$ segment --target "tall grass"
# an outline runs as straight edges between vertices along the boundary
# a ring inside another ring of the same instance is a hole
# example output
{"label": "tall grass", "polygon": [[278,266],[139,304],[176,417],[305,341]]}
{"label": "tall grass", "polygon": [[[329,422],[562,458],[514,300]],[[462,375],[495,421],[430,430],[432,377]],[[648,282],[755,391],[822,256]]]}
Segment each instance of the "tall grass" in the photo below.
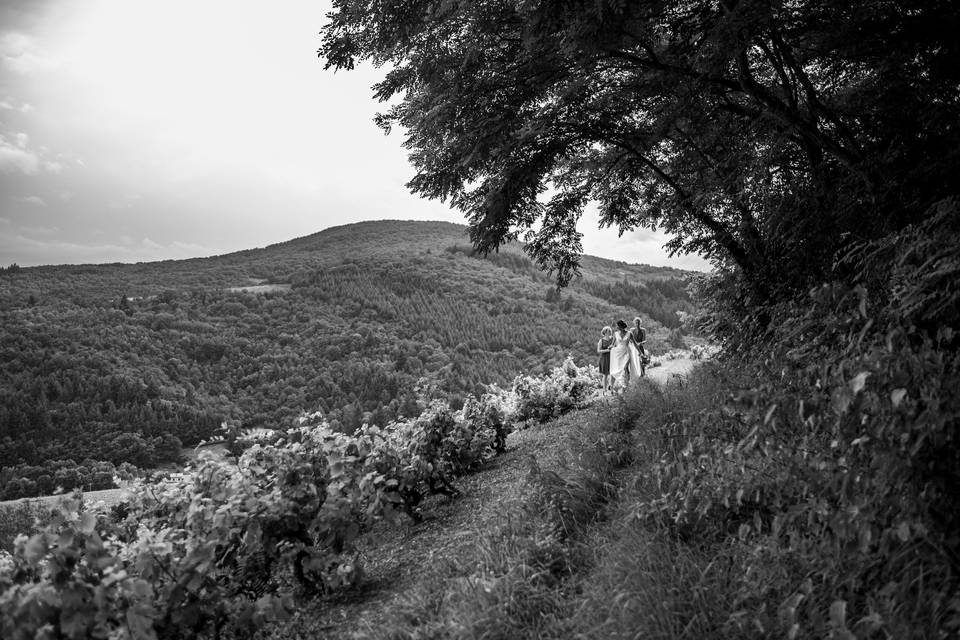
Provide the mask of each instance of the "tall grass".
{"label": "tall grass", "polygon": [[[507,515],[496,530],[479,533],[475,551],[446,568],[441,578],[407,596],[382,627],[363,630],[366,638],[559,638],[702,640],[709,638],[947,638],[956,633],[960,606],[955,575],[943,551],[909,528],[917,540],[873,541],[850,547],[835,510],[841,498],[830,494],[831,484],[816,485],[797,460],[822,464],[825,455],[815,450],[797,451],[784,445],[797,440],[796,428],[756,445],[752,440],[761,424],[774,422],[767,404],[749,392],[756,383],[755,369],[707,363],[683,381],[660,387],[644,382],[600,411],[598,419],[570,432],[568,455],[555,466],[531,463],[531,490],[523,510]],[[897,498],[877,494],[877,505]],[[818,494],[803,493],[810,486],[822,488]]]}

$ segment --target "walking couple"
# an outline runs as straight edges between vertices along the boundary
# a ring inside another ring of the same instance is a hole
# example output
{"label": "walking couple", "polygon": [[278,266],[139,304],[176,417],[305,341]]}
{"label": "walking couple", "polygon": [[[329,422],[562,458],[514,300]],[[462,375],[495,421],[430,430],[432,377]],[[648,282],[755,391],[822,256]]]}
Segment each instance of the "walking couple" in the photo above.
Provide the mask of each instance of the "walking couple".
{"label": "walking couple", "polygon": [[631,376],[644,377],[647,358],[644,346],[646,339],[646,332],[641,323],[641,318],[637,317],[634,321],[634,327],[629,329],[623,320],[617,320],[617,331],[608,326],[603,327],[597,349],[600,355],[599,368],[603,378],[603,390],[605,394],[616,384],[624,389],[629,382]]}

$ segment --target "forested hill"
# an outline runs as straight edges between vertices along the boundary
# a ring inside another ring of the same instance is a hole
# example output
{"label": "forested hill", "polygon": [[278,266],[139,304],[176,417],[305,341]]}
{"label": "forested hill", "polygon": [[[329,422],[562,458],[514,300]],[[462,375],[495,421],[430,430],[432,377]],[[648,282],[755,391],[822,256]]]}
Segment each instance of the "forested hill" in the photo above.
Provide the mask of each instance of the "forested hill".
{"label": "forested hill", "polygon": [[685,289],[686,272],[585,257],[583,279],[558,294],[550,277],[545,275],[514,245],[485,259],[472,254],[465,227],[448,223],[383,221],[342,226],[276,245],[217,257],[155,263],[9,268],[0,273],[0,495],[9,498],[82,484],[89,488],[107,485],[114,466],[127,461],[144,469],[178,459],[180,448],[212,436],[224,421],[241,428],[290,426],[303,411],[321,410],[347,431],[364,422],[380,424],[417,412],[417,393],[456,400],[491,383],[508,384],[518,373],[540,373],[571,354],[580,364],[593,361],[599,328],[618,319],[644,315],[654,352],[682,342],[677,311],[692,311]]}

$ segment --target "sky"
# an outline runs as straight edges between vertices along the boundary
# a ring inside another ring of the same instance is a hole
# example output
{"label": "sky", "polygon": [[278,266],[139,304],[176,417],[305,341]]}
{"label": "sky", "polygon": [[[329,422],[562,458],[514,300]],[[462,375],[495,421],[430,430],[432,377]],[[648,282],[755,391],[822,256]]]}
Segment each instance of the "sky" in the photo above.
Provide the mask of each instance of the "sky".
{"label": "sky", "polygon": [[[369,88],[383,73],[369,66],[348,72],[325,71],[316,53],[330,2],[321,0],[149,0],[1,0],[0,5],[0,265],[129,262],[208,256],[273,244],[351,222],[382,219],[466,221],[442,202],[425,200],[409,193],[403,185],[414,175],[398,132],[386,137],[372,122],[379,106]],[[619,236],[615,229],[599,230],[595,214],[588,212],[580,223],[585,253],[630,262],[708,270],[710,265],[698,256],[668,257],[661,247],[668,237],[643,229]]]}

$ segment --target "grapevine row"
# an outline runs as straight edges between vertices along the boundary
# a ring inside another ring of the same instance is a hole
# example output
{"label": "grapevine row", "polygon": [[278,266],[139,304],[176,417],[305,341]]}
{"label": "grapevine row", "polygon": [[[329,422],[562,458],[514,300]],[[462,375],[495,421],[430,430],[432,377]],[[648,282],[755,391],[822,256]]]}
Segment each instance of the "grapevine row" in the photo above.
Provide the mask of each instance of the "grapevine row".
{"label": "grapevine row", "polygon": [[[273,443],[251,445],[234,463],[206,456],[181,477],[161,485],[140,485],[127,502],[110,510],[84,510],[79,500],[67,501],[41,533],[18,538],[13,556],[0,557],[0,636],[14,640],[41,638],[125,638],[137,640],[242,635],[291,611],[294,595],[329,592],[355,585],[363,575],[355,543],[375,522],[406,517],[419,521],[422,499],[436,492],[456,496],[455,477],[477,468],[504,450],[512,418],[526,418],[533,378],[517,378],[513,392],[468,399],[459,412],[440,402],[431,403],[418,418],[395,422],[383,428],[364,426],[351,435],[336,433],[322,422],[292,430]],[[555,396],[538,395],[535,401],[573,407],[568,391],[580,394],[595,375],[568,362],[542,381],[541,387],[555,390]]]}

